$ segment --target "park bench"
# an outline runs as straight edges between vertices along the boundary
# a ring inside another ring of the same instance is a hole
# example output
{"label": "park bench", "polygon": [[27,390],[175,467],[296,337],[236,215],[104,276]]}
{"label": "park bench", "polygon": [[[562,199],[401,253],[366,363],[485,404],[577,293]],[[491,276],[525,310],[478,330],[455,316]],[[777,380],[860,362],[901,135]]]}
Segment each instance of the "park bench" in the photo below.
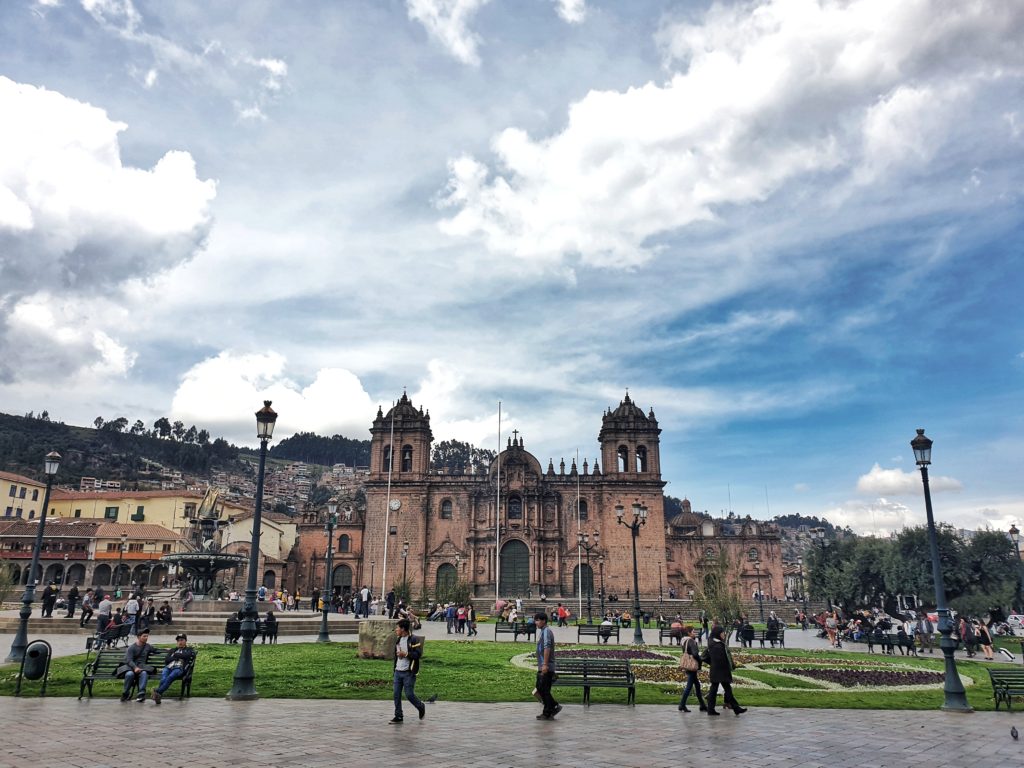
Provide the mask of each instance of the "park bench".
{"label": "park bench", "polygon": [[673,640],[677,641],[677,644],[681,644],[683,635],[681,626],[674,629],[667,625],[659,623],[659,645],[661,645],[665,639],[669,639],[669,643],[671,646]]}
{"label": "park bench", "polygon": [[534,624],[523,622],[502,622],[500,621],[495,623],[495,642],[499,634],[513,634],[514,641],[518,641],[518,635],[522,634],[530,638],[534,638],[536,633],[536,628]]}
{"label": "park bench", "polygon": [[[93,695],[93,686],[96,681],[123,680],[123,675],[119,677],[118,672],[125,660],[125,651],[121,649],[103,648],[90,660],[88,654],[80,686],[79,700],[87,689],[90,699]],[[182,677],[174,682],[180,683],[180,699],[190,695],[195,656],[192,661],[186,666]],[[155,648],[146,661],[148,665],[151,659],[156,658],[162,661],[167,652],[166,649]],[[150,675],[150,682],[156,685],[159,681],[161,666],[155,666],[156,672]],[[128,693],[133,696],[137,683],[135,679]],[[87,651],[91,651],[93,645],[87,642]]]}
{"label": "park bench", "polygon": [[1013,696],[1024,697],[1024,670],[1016,669],[989,669],[990,678],[992,683],[996,709],[998,710],[1002,702],[1006,703],[1008,710],[1012,709],[1011,700]]}
{"label": "park bench", "polygon": [[749,639],[750,641],[755,640],[759,641],[763,649],[766,641],[772,644],[774,648],[774,643],[778,643],[780,647],[784,648],[784,629],[772,630],[754,630],[752,635]]}
{"label": "park bench", "polygon": [[259,620],[256,624],[257,631],[261,638],[261,643],[265,643],[276,644],[278,638],[279,622],[271,622],[269,623],[264,620]]}
{"label": "park bench", "polygon": [[556,679],[552,685],[560,687],[583,687],[583,705],[589,705],[591,687],[626,688],[628,692],[627,697],[627,704],[635,704],[635,677],[628,659],[598,659],[564,658],[559,657],[556,662]]}
{"label": "park bench", "polygon": [[577,624],[578,634],[578,643],[585,636],[592,636],[598,638],[598,642],[603,639],[607,644],[609,638],[614,637],[617,644],[620,642],[620,631],[618,626],[608,626],[581,624]]}

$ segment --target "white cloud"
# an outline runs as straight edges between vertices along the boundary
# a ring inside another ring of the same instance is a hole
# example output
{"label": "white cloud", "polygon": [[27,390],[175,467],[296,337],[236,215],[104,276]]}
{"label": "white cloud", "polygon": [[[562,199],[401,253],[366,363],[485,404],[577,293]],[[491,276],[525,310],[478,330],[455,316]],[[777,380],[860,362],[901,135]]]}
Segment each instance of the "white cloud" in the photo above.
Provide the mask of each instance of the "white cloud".
{"label": "white cloud", "polygon": [[834,525],[841,527],[849,527],[857,533],[863,535],[885,536],[891,532],[918,525],[922,522],[918,517],[924,517],[922,513],[914,511],[906,505],[883,498],[878,498],[871,501],[849,501],[826,510],[820,515]]}
{"label": "white cloud", "polygon": [[[62,344],[61,328],[72,332],[71,345],[81,345],[81,363],[98,359],[113,373],[121,373],[130,366],[131,355],[105,333],[101,318],[61,308],[62,319],[32,298],[40,291],[59,291],[63,303],[83,297],[96,304],[95,292],[112,289],[135,277],[147,277],[190,259],[204,242],[211,225],[209,207],[216,193],[216,183],[198,179],[192,156],[182,151],[167,152],[150,170],[130,167],[121,163],[118,135],[126,126],[110,119],[103,110],[45,89],[19,84],[0,76],[0,113],[9,116],[0,122],[0,243],[0,305],[6,305],[8,315],[0,321],[0,380],[24,375],[37,367],[26,364],[25,335],[48,334]],[[55,347],[44,345],[37,351],[61,354]],[[61,375],[76,373],[65,363]],[[7,331],[22,340],[17,344]]]}
{"label": "white cloud", "polygon": [[[922,493],[922,480],[919,474],[915,472],[906,472],[898,468],[884,469],[876,462],[870,471],[859,478],[857,484],[857,491],[862,494],[869,495],[905,495]],[[963,489],[963,483],[951,477],[929,475],[929,482],[930,488],[933,492],[954,491],[959,491]]]}
{"label": "white cloud", "polygon": [[566,23],[575,24],[582,23],[586,15],[586,0],[554,0],[557,6],[558,14]]}
{"label": "white cloud", "polygon": [[[130,64],[127,70],[147,89],[152,89],[157,83],[159,72],[177,70],[190,73],[205,73],[220,86],[235,90],[233,101],[236,111],[242,119],[266,119],[265,109],[283,88],[289,70],[285,61],[276,58],[256,57],[246,54],[231,54],[216,40],[206,44],[201,50],[194,50],[177,42],[170,37],[146,31],[143,17],[131,0],[80,0],[83,7],[103,30],[150,51],[154,66],[141,68]],[[259,76],[258,82],[252,82],[252,71]],[[245,99],[237,98],[240,91]]]}
{"label": "white cloud", "polygon": [[958,7],[922,0],[895,4],[878,0],[773,0],[752,5],[714,5],[699,22],[666,25],[660,36],[670,74],[665,84],[650,83],[624,91],[592,91],[570,107],[567,126],[552,137],[534,138],[516,127],[504,130],[492,140],[493,164],[466,155],[452,160],[440,205],[455,212],[440,225],[449,236],[480,238],[491,252],[550,265],[569,257],[594,266],[631,268],[649,259],[657,247],[651,239],[696,223],[714,220],[731,206],[764,203],[797,179],[821,184],[820,196],[837,206],[860,185],[880,182],[916,169],[940,152],[947,133],[961,124],[955,116],[976,89],[1012,87],[1021,77],[1024,6],[991,0]]}
{"label": "white cloud", "polygon": [[174,396],[171,408],[172,418],[199,425],[240,443],[251,444],[255,441],[255,423],[253,415],[265,399],[272,400],[279,417],[275,431],[275,441],[300,431],[315,431],[323,435],[342,434],[352,437],[366,436],[377,407],[354,374],[344,369],[326,368],[319,370],[308,385],[302,386],[288,375],[286,357],[274,352],[249,354],[226,351],[192,366],[185,374]]}
{"label": "white cloud", "polygon": [[477,49],[480,39],[468,26],[471,19],[481,7],[487,4],[491,0],[406,0],[409,18],[422,24],[430,36],[446,48],[451,55],[464,64],[479,65]]}
{"label": "white cloud", "polygon": [[810,488],[809,484],[800,482],[793,485],[793,490],[798,493],[804,493],[809,492]]}

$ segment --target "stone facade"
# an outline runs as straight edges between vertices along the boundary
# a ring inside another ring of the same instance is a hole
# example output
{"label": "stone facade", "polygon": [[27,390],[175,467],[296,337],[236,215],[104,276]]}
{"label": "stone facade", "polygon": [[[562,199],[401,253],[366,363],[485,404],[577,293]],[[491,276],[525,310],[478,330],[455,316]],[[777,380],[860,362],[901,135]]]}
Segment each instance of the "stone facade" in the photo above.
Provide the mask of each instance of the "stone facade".
{"label": "stone facade", "polygon": [[[542,465],[526,448],[525,439],[515,432],[491,468],[476,474],[455,475],[430,471],[430,453],[433,440],[429,414],[404,395],[387,414],[380,409],[371,427],[371,462],[364,495],[357,493],[339,500],[339,524],[335,534],[335,587],[371,585],[376,595],[385,592],[406,573],[414,596],[440,594],[455,580],[466,582],[477,597],[494,596],[496,580],[504,597],[538,597],[542,592],[554,600],[576,596],[581,573],[584,593],[591,578],[595,599],[600,587],[623,598],[634,591],[631,529],[618,523],[616,508],[622,506],[626,523],[632,522],[634,504],[647,508],[647,519],[636,540],[639,590],[643,598],[667,597],[670,586],[683,599],[699,591],[705,570],[721,557],[748,599],[760,581],[763,594],[783,596],[779,538],[775,527],[754,521],[712,520],[693,514],[685,501],[685,513],[666,523],[660,463],[660,429],[652,409],[645,413],[626,396],[617,407],[604,412],[598,436],[599,460]],[[292,554],[292,584],[307,594],[310,588],[324,584],[325,510],[304,514],[297,547]],[[589,566],[576,545],[579,530],[590,536]]]}

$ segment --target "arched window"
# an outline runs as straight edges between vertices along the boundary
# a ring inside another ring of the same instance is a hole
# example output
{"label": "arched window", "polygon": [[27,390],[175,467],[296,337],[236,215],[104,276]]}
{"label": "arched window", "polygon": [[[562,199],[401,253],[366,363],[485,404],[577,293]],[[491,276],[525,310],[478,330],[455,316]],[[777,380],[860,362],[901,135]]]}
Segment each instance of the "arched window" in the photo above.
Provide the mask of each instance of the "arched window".
{"label": "arched window", "polygon": [[406,472],[412,471],[413,465],[413,449],[411,445],[404,445],[402,449],[401,466],[401,471]]}
{"label": "arched window", "polygon": [[391,470],[391,445],[386,445],[383,450],[382,471],[387,472]]}
{"label": "arched window", "polygon": [[580,521],[586,521],[588,518],[588,506],[586,500],[578,500],[578,517]]}
{"label": "arched window", "polygon": [[712,547],[707,547],[704,552],[705,559],[715,559],[717,554],[715,549]]}
{"label": "arched window", "polygon": [[350,537],[346,534],[342,534],[339,538],[338,543],[338,552],[349,552],[351,547],[351,541]]}
{"label": "arched window", "polygon": [[628,472],[629,470],[628,463],[629,451],[628,447],[623,445],[619,447],[617,452],[618,462],[618,472]]}
{"label": "arched window", "polygon": [[451,500],[446,499],[441,502],[440,511],[440,515],[441,519],[452,519],[453,515],[453,506]]}
{"label": "arched window", "polygon": [[507,508],[507,515],[508,519],[522,519],[523,515],[522,504],[522,500],[517,496],[509,497]]}
{"label": "arched window", "polygon": [[643,446],[638,446],[636,450],[636,472],[648,472],[647,448]]}
{"label": "arched window", "polygon": [[755,561],[759,560],[759,552],[757,548],[753,547],[748,550],[747,556],[749,561]]}

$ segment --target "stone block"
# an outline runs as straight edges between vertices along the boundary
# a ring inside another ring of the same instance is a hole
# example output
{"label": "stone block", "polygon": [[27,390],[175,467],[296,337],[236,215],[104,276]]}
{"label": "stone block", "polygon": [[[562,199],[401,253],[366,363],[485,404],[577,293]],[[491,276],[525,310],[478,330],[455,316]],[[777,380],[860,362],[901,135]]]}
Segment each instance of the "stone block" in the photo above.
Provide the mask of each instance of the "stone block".
{"label": "stone block", "polygon": [[394,632],[395,622],[388,620],[364,620],[359,623],[359,656],[363,658],[386,659],[394,659],[394,642],[395,636]]}

